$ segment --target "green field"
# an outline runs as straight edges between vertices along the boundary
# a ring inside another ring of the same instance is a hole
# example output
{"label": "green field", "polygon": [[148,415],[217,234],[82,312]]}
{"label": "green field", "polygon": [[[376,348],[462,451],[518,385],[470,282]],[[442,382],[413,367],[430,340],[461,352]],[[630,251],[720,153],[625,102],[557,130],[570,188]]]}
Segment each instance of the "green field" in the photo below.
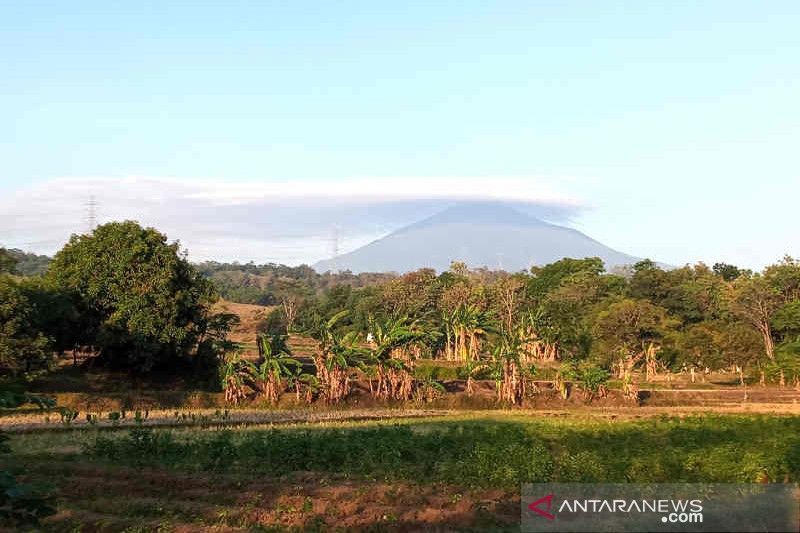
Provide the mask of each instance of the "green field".
{"label": "green field", "polygon": [[516,526],[520,483],[549,481],[670,482],[800,482],[800,417],[757,416],[657,417],[621,420],[576,415],[554,418],[495,413],[477,413],[443,418],[295,424],[268,428],[186,429],[84,429],[19,434],[11,437],[12,456],[3,460],[23,471],[28,482],[50,484],[58,499],[58,514],[44,521],[45,529],[66,531],[81,523],[84,530],[212,528],[221,526],[244,530],[323,529],[341,527],[405,530],[433,527],[457,529]]}

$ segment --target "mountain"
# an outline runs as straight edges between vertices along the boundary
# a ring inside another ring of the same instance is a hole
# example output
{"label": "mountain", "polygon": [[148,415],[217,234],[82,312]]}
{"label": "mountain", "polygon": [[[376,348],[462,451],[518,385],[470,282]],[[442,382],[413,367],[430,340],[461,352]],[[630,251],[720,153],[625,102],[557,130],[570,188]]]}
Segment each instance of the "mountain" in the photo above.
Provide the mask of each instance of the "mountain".
{"label": "mountain", "polygon": [[573,229],[548,223],[501,204],[487,203],[464,203],[455,205],[433,216],[402,228],[384,237],[338,257],[317,262],[313,267],[318,273],[333,270],[350,270],[355,273],[364,272],[405,272],[428,266],[439,271],[446,270],[452,261],[462,261],[472,268],[484,266],[494,269],[499,268],[509,271],[517,271],[567,258],[601,257],[608,268],[635,263],[638,259],[610,248]]}

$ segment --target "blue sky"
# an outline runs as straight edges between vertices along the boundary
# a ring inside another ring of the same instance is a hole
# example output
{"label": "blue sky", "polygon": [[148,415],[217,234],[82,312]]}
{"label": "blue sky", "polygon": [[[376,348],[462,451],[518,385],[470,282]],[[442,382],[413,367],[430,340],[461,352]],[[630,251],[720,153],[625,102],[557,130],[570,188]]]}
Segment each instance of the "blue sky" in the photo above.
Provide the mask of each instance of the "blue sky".
{"label": "blue sky", "polygon": [[[108,219],[128,216],[139,195],[158,192],[164,207],[180,200],[174,191],[195,185],[205,191],[250,186],[249,203],[262,185],[331,184],[341,192],[362,182],[406,184],[427,199],[426,186],[439,180],[481,184],[491,194],[495,177],[519,183],[524,199],[577,205],[564,220],[600,241],[631,254],[671,263],[725,260],[757,268],[787,253],[800,255],[795,206],[800,187],[800,2],[131,2],[117,7],[108,2],[30,2],[0,3],[0,196],[0,243],[48,251],[80,225],[81,203],[91,191],[101,196],[101,214]],[[169,234],[208,256],[310,261],[325,255],[322,245],[302,244],[329,238],[321,228],[341,215],[307,229],[288,256],[256,238],[237,247],[193,233],[203,220],[163,220],[153,214],[165,209],[149,208],[135,216],[165,224]],[[372,219],[366,211],[368,230],[350,232],[352,246],[404,222],[401,217]],[[162,185],[129,187],[131,176]],[[270,209],[254,209],[252,216],[268,223]],[[103,179],[105,186],[86,186],[86,178]]]}

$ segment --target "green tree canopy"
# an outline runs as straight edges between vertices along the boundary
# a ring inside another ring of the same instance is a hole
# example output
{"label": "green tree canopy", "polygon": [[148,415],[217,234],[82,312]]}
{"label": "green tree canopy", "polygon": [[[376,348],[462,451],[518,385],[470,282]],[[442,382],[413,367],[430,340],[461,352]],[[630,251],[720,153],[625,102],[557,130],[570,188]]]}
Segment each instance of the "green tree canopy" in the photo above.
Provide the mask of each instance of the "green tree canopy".
{"label": "green tree canopy", "polygon": [[8,276],[0,275],[0,374],[12,375],[33,370],[47,363],[50,345],[50,340],[40,332],[33,327],[35,316],[34,308],[21,289],[18,283]]}
{"label": "green tree canopy", "polygon": [[666,310],[645,300],[624,299],[611,305],[605,310],[599,313],[595,327],[595,334],[599,343],[599,347],[607,355],[619,355],[629,357],[635,357],[644,352],[648,344],[660,344],[671,335],[676,325],[674,320],[669,317]]}
{"label": "green tree canopy", "polygon": [[112,363],[139,371],[147,371],[157,365],[168,364],[176,358],[190,356],[208,332],[211,304],[217,299],[210,283],[201,276],[180,251],[178,243],[167,243],[166,236],[151,228],[144,229],[134,221],[103,224],[90,235],[73,235],[68,243],[52,260],[47,276],[59,288],[70,291],[76,296],[86,331],[103,358]]}

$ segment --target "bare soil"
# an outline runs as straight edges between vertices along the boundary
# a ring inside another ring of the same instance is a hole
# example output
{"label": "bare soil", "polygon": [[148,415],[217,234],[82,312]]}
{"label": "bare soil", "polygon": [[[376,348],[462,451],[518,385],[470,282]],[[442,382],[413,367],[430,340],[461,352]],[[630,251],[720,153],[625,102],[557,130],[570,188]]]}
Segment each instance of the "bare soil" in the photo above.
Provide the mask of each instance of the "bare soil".
{"label": "bare soil", "polygon": [[59,513],[43,522],[45,530],[70,531],[79,524],[82,531],[119,531],[136,528],[147,530],[166,529],[176,531],[242,531],[262,527],[271,530],[446,531],[513,529],[518,525],[519,497],[517,493],[498,490],[470,490],[452,485],[359,480],[313,472],[298,472],[278,478],[232,476],[224,474],[190,474],[152,468],[138,469],[109,465],[100,466],[79,462],[35,462],[27,465],[27,481],[50,480],[59,499]]}

